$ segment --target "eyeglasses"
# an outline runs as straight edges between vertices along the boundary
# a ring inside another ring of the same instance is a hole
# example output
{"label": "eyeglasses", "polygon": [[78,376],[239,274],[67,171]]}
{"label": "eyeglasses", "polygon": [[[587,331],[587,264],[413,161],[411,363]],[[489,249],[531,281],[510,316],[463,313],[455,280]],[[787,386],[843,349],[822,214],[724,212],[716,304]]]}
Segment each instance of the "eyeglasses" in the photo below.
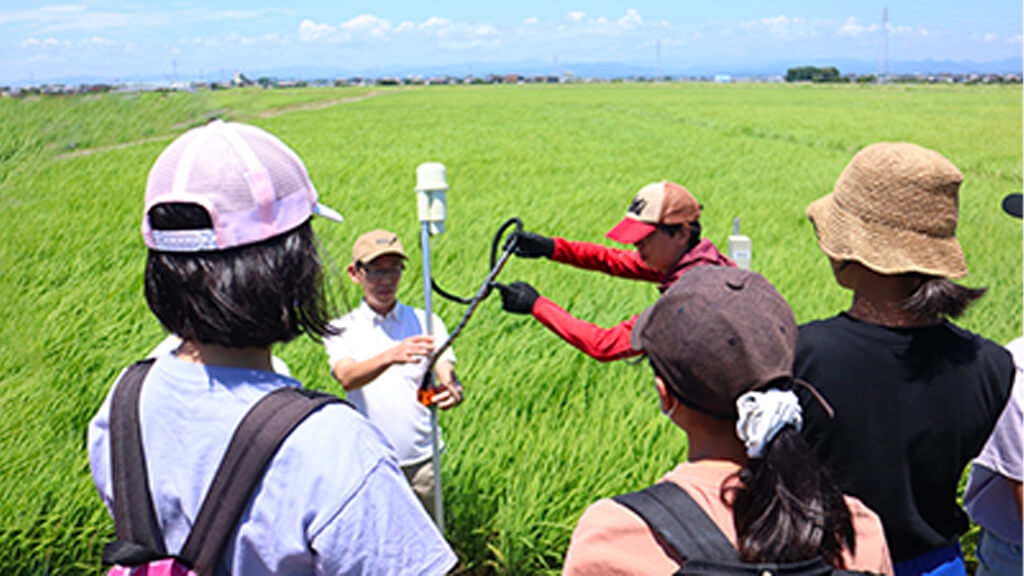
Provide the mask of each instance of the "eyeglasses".
{"label": "eyeglasses", "polygon": [[359,269],[363,271],[367,279],[373,282],[377,282],[387,279],[395,279],[399,277],[404,270],[404,266],[394,267],[375,267],[359,266]]}

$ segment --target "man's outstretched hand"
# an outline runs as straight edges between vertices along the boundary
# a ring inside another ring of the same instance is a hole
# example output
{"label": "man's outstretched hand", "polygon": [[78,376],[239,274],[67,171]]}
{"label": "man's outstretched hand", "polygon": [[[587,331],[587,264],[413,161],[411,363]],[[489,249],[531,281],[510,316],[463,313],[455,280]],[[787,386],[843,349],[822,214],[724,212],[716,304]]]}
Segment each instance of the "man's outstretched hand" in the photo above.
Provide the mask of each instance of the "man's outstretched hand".
{"label": "man's outstretched hand", "polygon": [[525,258],[537,258],[541,257],[550,258],[554,254],[555,244],[553,239],[537,234],[529,232],[517,232],[515,236],[515,244],[512,252],[517,256]]}
{"label": "man's outstretched hand", "polygon": [[536,289],[529,284],[521,281],[517,281],[507,285],[498,283],[493,283],[501,294],[503,309],[508,312],[522,314],[530,314],[536,301],[540,296]]}

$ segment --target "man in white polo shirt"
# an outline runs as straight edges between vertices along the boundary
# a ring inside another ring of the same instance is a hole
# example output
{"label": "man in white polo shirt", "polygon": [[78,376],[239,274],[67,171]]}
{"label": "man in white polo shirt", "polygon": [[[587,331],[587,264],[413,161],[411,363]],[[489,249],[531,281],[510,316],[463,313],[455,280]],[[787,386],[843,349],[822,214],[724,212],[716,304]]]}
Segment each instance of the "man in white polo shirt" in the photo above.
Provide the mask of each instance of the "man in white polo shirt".
{"label": "man in white polo shirt", "polygon": [[[331,324],[341,331],[339,335],[323,339],[332,373],[346,391],[346,398],[384,434],[394,447],[403,471],[423,505],[434,517],[434,486],[429,409],[418,401],[417,395],[429,355],[449,338],[445,326],[435,313],[432,319],[433,337],[425,334],[426,318],[424,311],[398,302],[397,291],[407,257],[398,236],[386,230],[374,230],[360,236],[354,244],[352,262],[347,268],[350,278],[363,289],[363,298],[356,309]],[[454,371],[455,356],[449,347],[435,363],[436,387],[432,402],[442,409],[448,409],[461,403],[464,391]]]}

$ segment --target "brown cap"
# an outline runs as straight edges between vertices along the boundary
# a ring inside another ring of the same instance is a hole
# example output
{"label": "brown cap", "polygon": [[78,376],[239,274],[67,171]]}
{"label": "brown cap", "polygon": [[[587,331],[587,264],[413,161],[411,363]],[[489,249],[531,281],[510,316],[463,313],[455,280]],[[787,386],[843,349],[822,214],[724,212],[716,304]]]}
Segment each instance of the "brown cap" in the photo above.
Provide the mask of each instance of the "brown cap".
{"label": "brown cap", "polygon": [[687,272],[652,305],[640,315],[632,330],[630,343],[634,349],[646,352],[657,375],[661,377],[677,398],[689,407],[725,420],[735,420],[737,416],[735,402],[742,393],[759,388],[777,379],[791,376],[797,341],[797,329],[793,313],[785,300],[765,278],[756,272],[729,267],[699,266]]}
{"label": "brown cap", "polygon": [[636,195],[628,207],[625,217],[605,235],[614,241],[625,244],[634,244],[653,232],[658,224],[669,225],[690,223],[699,220],[701,208],[694,196],[681,185],[666,181],[646,185]]}
{"label": "brown cap", "polygon": [[353,247],[353,254],[352,259],[355,264],[366,264],[385,254],[394,254],[404,259],[408,259],[397,235],[387,230],[378,229],[365,233],[357,239]]}
{"label": "brown cap", "polygon": [[967,275],[965,259],[955,234],[958,221],[958,193],[962,178],[961,172],[941,154],[910,143],[876,143],[857,153],[841,174],[832,192],[809,205],[805,213],[814,225],[821,250],[832,259],[856,261],[881,274],[892,275],[913,272],[947,278],[958,278]]}

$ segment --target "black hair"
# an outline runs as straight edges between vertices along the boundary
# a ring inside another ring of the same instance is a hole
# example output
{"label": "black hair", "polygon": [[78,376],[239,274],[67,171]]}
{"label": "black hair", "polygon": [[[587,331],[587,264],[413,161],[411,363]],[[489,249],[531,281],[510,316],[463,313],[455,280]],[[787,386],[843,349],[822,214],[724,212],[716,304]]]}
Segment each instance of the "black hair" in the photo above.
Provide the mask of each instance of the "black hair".
{"label": "black hair", "polygon": [[922,279],[921,283],[915,291],[899,304],[902,309],[913,314],[916,319],[926,321],[947,318],[957,318],[962,315],[971,304],[981,298],[987,292],[987,288],[971,288],[959,285],[945,278],[918,274],[912,274]]}
{"label": "black hair", "polygon": [[[842,550],[855,551],[855,535],[851,514],[842,493],[832,480],[827,470],[818,462],[808,444],[794,426],[786,426],[768,443],[762,458],[751,458],[735,476],[740,482],[724,488],[721,499],[732,507],[738,547],[742,561],[752,563],[773,563],[796,562],[821,557],[829,564],[838,568],[843,568]],[[791,380],[786,380],[768,385],[773,388],[792,389]]]}
{"label": "black hair", "polygon": [[[287,342],[304,333],[317,341],[336,332],[330,325],[331,310],[327,300],[321,265],[311,224],[307,221],[295,229],[262,242],[225,250],[183,253],[149,250],[145,273],[145,294],[148,305],[165,329],[187,340],[236,348],[249,347],[265,347],[278,342]],[[210,216],[203,207],[190,203],[167,203],[154,206],[147,215],[153,230],[186,230],[212,227]]]}
{"label": "black hair", "polygon": [[[844,548],[854,553],[856,545],[852,517],[843,495],[828,471],[816,458],[812,450],[798,430],[791,425],[784,428],[766,445],[763,457],[749,459],[739,471],[725,480],[721,496],[722,502],[731,507],[741,561],[748,563],[784,563],[805,561],[820,557],[827,563],[837,568],[844,568],[842,554]],[[655,369],[655,374],[666,382],[669,393],[678,401],[690,408],[720,419],[689,402]],[[788,390],[793,390],[792,378],[782,378],[761,387]]]}
{"label": "black hair", "polygon": [[[690,232],[687,249],[688,252],[699,243],[701,235],[701,227],[699,221],[687,222]],[[670,236],[673,236],[681,231],[684,225],[681,223],[679,224],[659,224],[656,226]]]}

